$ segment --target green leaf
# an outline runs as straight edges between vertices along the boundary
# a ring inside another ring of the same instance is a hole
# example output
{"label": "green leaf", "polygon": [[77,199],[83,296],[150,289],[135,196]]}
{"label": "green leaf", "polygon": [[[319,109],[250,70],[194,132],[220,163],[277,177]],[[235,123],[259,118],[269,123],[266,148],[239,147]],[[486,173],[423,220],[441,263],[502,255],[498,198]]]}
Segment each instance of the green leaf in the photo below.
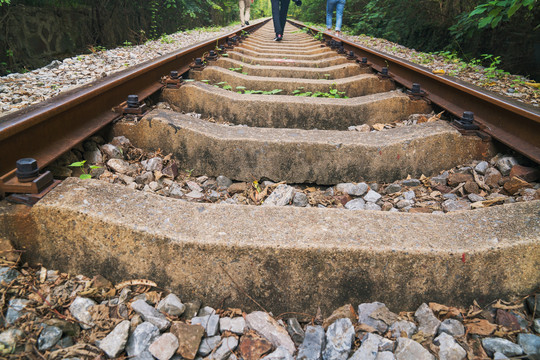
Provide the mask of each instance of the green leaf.
{"label": "green leaf", "polygon": [[487,9],[487,7],[485,7],[477,6],[469,15],[469,17],[471,17],[475,15],[484,13]]}
{"label": "green leaf", "polygon": [[501,20],[502,19],[502,15],[497,16],[492,22],[491,25],[492,28],[495,28]]}
{"label": "green leaf", "polygon": [[67,166],[74,167],[80,167],[84,166],[84,165],[86,161],[87,160],[82,160],[84,161],[75,162]]}
{"label": "green leaf", "polygon": [[486,17],[481,19],[478,24],[478,28],[480,28],[480,29],[485,27],[489,24],[491,23],[492,19],[491,17]]}
{"label": "green leaf", "polygon": [[508,13],[507,13],[509,18],[521,7],[521,3],[517,2],[513,4],[508,11]]}
{"label": "green leaf", "polygon": [[93,165],[88,166],[91,168],[89,169],[97,169],[101,168],[101,166]]}
{"label": "green leaf", "polygon": [[238,89],[243,90],[247,88],[244,86],[237,86],[236,89]]}
{"label": "green leaf", "polygon": [[85,179],[91,179],[91,175],[89,174],[81,174],[79,177],[84,180]]}

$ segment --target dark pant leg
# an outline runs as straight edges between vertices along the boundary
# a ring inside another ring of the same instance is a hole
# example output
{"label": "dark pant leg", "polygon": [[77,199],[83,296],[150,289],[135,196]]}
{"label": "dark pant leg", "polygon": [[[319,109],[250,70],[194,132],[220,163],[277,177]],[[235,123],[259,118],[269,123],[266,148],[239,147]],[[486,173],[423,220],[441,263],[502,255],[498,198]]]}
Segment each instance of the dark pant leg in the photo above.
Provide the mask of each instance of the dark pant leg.
{"label": "dark pant leg", "polygon": [[281,32],[280,34],[283,35],[283,33],[286,21],[287,14],[290,2],[290,0],[281,0],[280,18]]}
{"label": "dark pant leg", "polygon": [[271,0],[273,22],[276,35],[282,33],[282,28],[280,18],[280,6],[281,0]]}

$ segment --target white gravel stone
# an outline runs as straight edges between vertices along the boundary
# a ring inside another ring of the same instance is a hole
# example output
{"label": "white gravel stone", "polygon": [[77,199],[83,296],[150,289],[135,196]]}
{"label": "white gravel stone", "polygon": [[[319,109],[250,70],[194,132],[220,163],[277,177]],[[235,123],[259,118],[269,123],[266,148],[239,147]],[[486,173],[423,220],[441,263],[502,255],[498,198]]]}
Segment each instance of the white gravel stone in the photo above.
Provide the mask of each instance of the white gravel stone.
{"label": "white gravel stone", "polygon": [[115,327],[99,344],[99,348],[103,350],[110,358],[116,358],[124,349],[127,343],[128,338],[129,334],[130,325],[130,321],[124,320]]}
{"label": "white gravel stone", "polygon": [[69,308],[70,311],[74,318],[78,320],[80,323],[81,328],[86,329],[90,329],[95,325],[90,314],[89,309],[92,305],[93,306],[98,304],[92,299],[81,297],[77,297],[72,303]]}
{"label": "white gravel stone", "polygon": [[400,337],[397,341],[397,347],[395,353],[396,360],[435,360],[435,357],[419,343],[413,340],[404,337]]}
{"label": "white gravel stone", "polygon": [[375,202],[379,200],[382,196],[378,193],[372,190],[369,190],[365,196],[363,197],[366,202]]}
{"label": "white gravel stone", "polygon": [[163,331],[169,327],[170,323],[165,316],[153,307],[151,306],[143,300],[136,300],[131,305],[132,309],[136,312],[146,321],[151,323],[157,327],[161,331]]}
{"label": "white gravel stone", "polygon": [[402,320],[396,322],[390,326],[389,330],[391,331],[392,335],[392,337],[397,338],[401,337],[404,332],[408,338],[411,338],[413,334],[417,331],[417,327],[415,323],[408,321]]}
{"label": "white gravel stone", "polygon": [[444,332],[440,335],[434,339],[434,344],[439,346],[439,360],[462,360],[466,358],[467,354],[465,350],[456,342],[452,336]]}
{"label": "white gravel stone", "polygon": [[427,304],[423,303],[416,311],[414,315],[415,316],[415,320],[419,323],[418,330],[422,332],[426,335],[431,336],[435,335],[441,323],[435,316],[432,311]]}
{"label": "white gravel stone", "polygon": [[279,184],[273,191],[268,198],[264,201],[263,206],[284,206],[288,205],[292,201],[295,191],[294,187],[283,184]]}
{"label": "white gravel stone", "polygon": [[452,336],[461,336],[465,334],[465,330],[463,325],[460,321],[453,319],[445,319],[441,324],[438,330],[438,334],[440,335],[442,333],[446,333]]}
{"label": "white gravel stone", "polygon": [[292,355],[296,350],[295,346],[287,331],[282,327],[267,313],[260,311],[256,311],[249,314],[245,317],[247,327],[256,331],[277,347],[282,346]]}
{"label": "white gravel stone", "polygon": [[161,311],[173,316],[180,316],[184,312],[186,307],[176,295],[171,293],[159,302],[157,306],[157,310]]}
{"label": "white gravel stone", "polygon": [[489,163],[485,161],[481,161],[476,165],[475,170],[478,173],[482,175],[484,175],[486,171],[489,167]]}
{"label": "white gravel stone", "polygon": [[337,320],[331,325],[328,328],[326,334],[326,347],[323,353],[323,360],[347,360],[350,353],[355,336],[355,331],[349,318],[342,318]]}
{"label": "white gravel stone", "polygon": [[221,332],[225,331],[229,331],[240,335],[244,333],[246,325],[245,321],[243,317],[238,317],[232,318],[228,317],[224,317],[219,320],[220,325],[220,330]]}
{"label": "white gravel stone", "polygon": [[217,347],[221,340],[221,336],[215,336],[211,337],[203,338],[199,347],[198,352],[201,356],[206,356],[211,353],[213,349]]}
{"label": "white gravel stone", "polygon": [[379,352],[376,357],[375,360],[395,360],[395,357],[393,353],[389,351],[385,351],[383,352]]}
{"label": "white gravel stone", "polygon": [[238,345],[238,338],[230,336],[232,337],[227,337],[222,339],[221,344],[210,354],[209,358],[213,360],[224,360],[228,359],[231,354],[236,348]]}
{"label": "white gravel stone", "polygon": [[204,328],[207,336],[210,337],[214,336],[218,334],[219,326],[219,315],[208,315],[204,316],[201,316],[195,317],[191,319],[191,323],[192,325],[199,324]]}
{"label": "white gravel stone", "polygon": [[379,335],[371,333],[367,333],[364,337],[361,342],[361,346],[353,355],[349,360],[375,360],[378,353],[379,345],[381,341],[382,337]]}
{"label": "white gravel stone", "polygon": [[177,337],[171,333],[165,333],[157,338],[149,347],[149,351],[153,356],[159,360],[169,360],[175,353],[179,346],[179,342]]}
{"label": "white gravel stone", "polygon": [[365,208],[365,201],[361,198],[356,198],[358,199],[354,199],[346,203],[344,207],[349,210],[364,210]]}

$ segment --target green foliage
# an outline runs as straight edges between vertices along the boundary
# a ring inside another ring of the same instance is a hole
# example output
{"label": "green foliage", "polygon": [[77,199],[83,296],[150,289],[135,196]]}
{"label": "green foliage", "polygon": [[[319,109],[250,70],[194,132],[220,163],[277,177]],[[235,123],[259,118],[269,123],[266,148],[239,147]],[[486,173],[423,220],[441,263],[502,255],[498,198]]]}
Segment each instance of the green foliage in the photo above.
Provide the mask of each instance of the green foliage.
{"label": "green foliage", "polygon": [[8,4],[8,5],[10,4],[10,0],[0,0],[0,6],[2,6],[4,4]]}
{"label": "green foliage", "polygon": [[[92,176],[91,175],[87,170],[85,167],[86,160],[82,160],[84,161],[75,162],[67,166],[72,167],[77,167],[81,169],[82,173],[79,177],[81,179],[91,179]],[[92,169],[96,169],[101,168],[100,166],[92,165],[90,165],[89,168]]]}

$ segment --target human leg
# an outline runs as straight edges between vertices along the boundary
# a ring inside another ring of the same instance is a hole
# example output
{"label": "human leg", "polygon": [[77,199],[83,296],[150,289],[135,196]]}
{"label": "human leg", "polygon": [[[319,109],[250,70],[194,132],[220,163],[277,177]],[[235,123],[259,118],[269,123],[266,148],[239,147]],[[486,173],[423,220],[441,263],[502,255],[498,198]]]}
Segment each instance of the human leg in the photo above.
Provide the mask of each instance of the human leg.
{"label": "human leg", "polygon": [[245,22],[245,14],[244,16],[245,10],[245,4],[244,0],[239,0],[239,4],[240,20],[242,26],[244,26]]}
{"label": "human leg", "polygon": [[278,34],[282,34],[282,30],[280,18],[280,0],[271,0],[272,10],[272,17],[273,19],[274,29],[277,37]]}
{"label": "human leg", "polygon": [[245,24],[248,25],[249,25],[250,16],[250,12],[251,0],[245,0]]}
{"label": "human leg", "polygon": [[280,34],[283,35],[284,27],[285,27],[287,14],[290,2],[290,0],[281,0],[280,14],[281,30]]}
{"label": "human leg", "polygon": [[342,21],[343,14],[346,1],[347,0],[338,0],[336,6],[336,32],[340,32],[341,31]]}
{"label": "human leg", "polygon": [[326,13],[326,25],[328,30],[331,30],[332,28],[332,22],[333,12],[336,5],[337,0],[327,0]]}

